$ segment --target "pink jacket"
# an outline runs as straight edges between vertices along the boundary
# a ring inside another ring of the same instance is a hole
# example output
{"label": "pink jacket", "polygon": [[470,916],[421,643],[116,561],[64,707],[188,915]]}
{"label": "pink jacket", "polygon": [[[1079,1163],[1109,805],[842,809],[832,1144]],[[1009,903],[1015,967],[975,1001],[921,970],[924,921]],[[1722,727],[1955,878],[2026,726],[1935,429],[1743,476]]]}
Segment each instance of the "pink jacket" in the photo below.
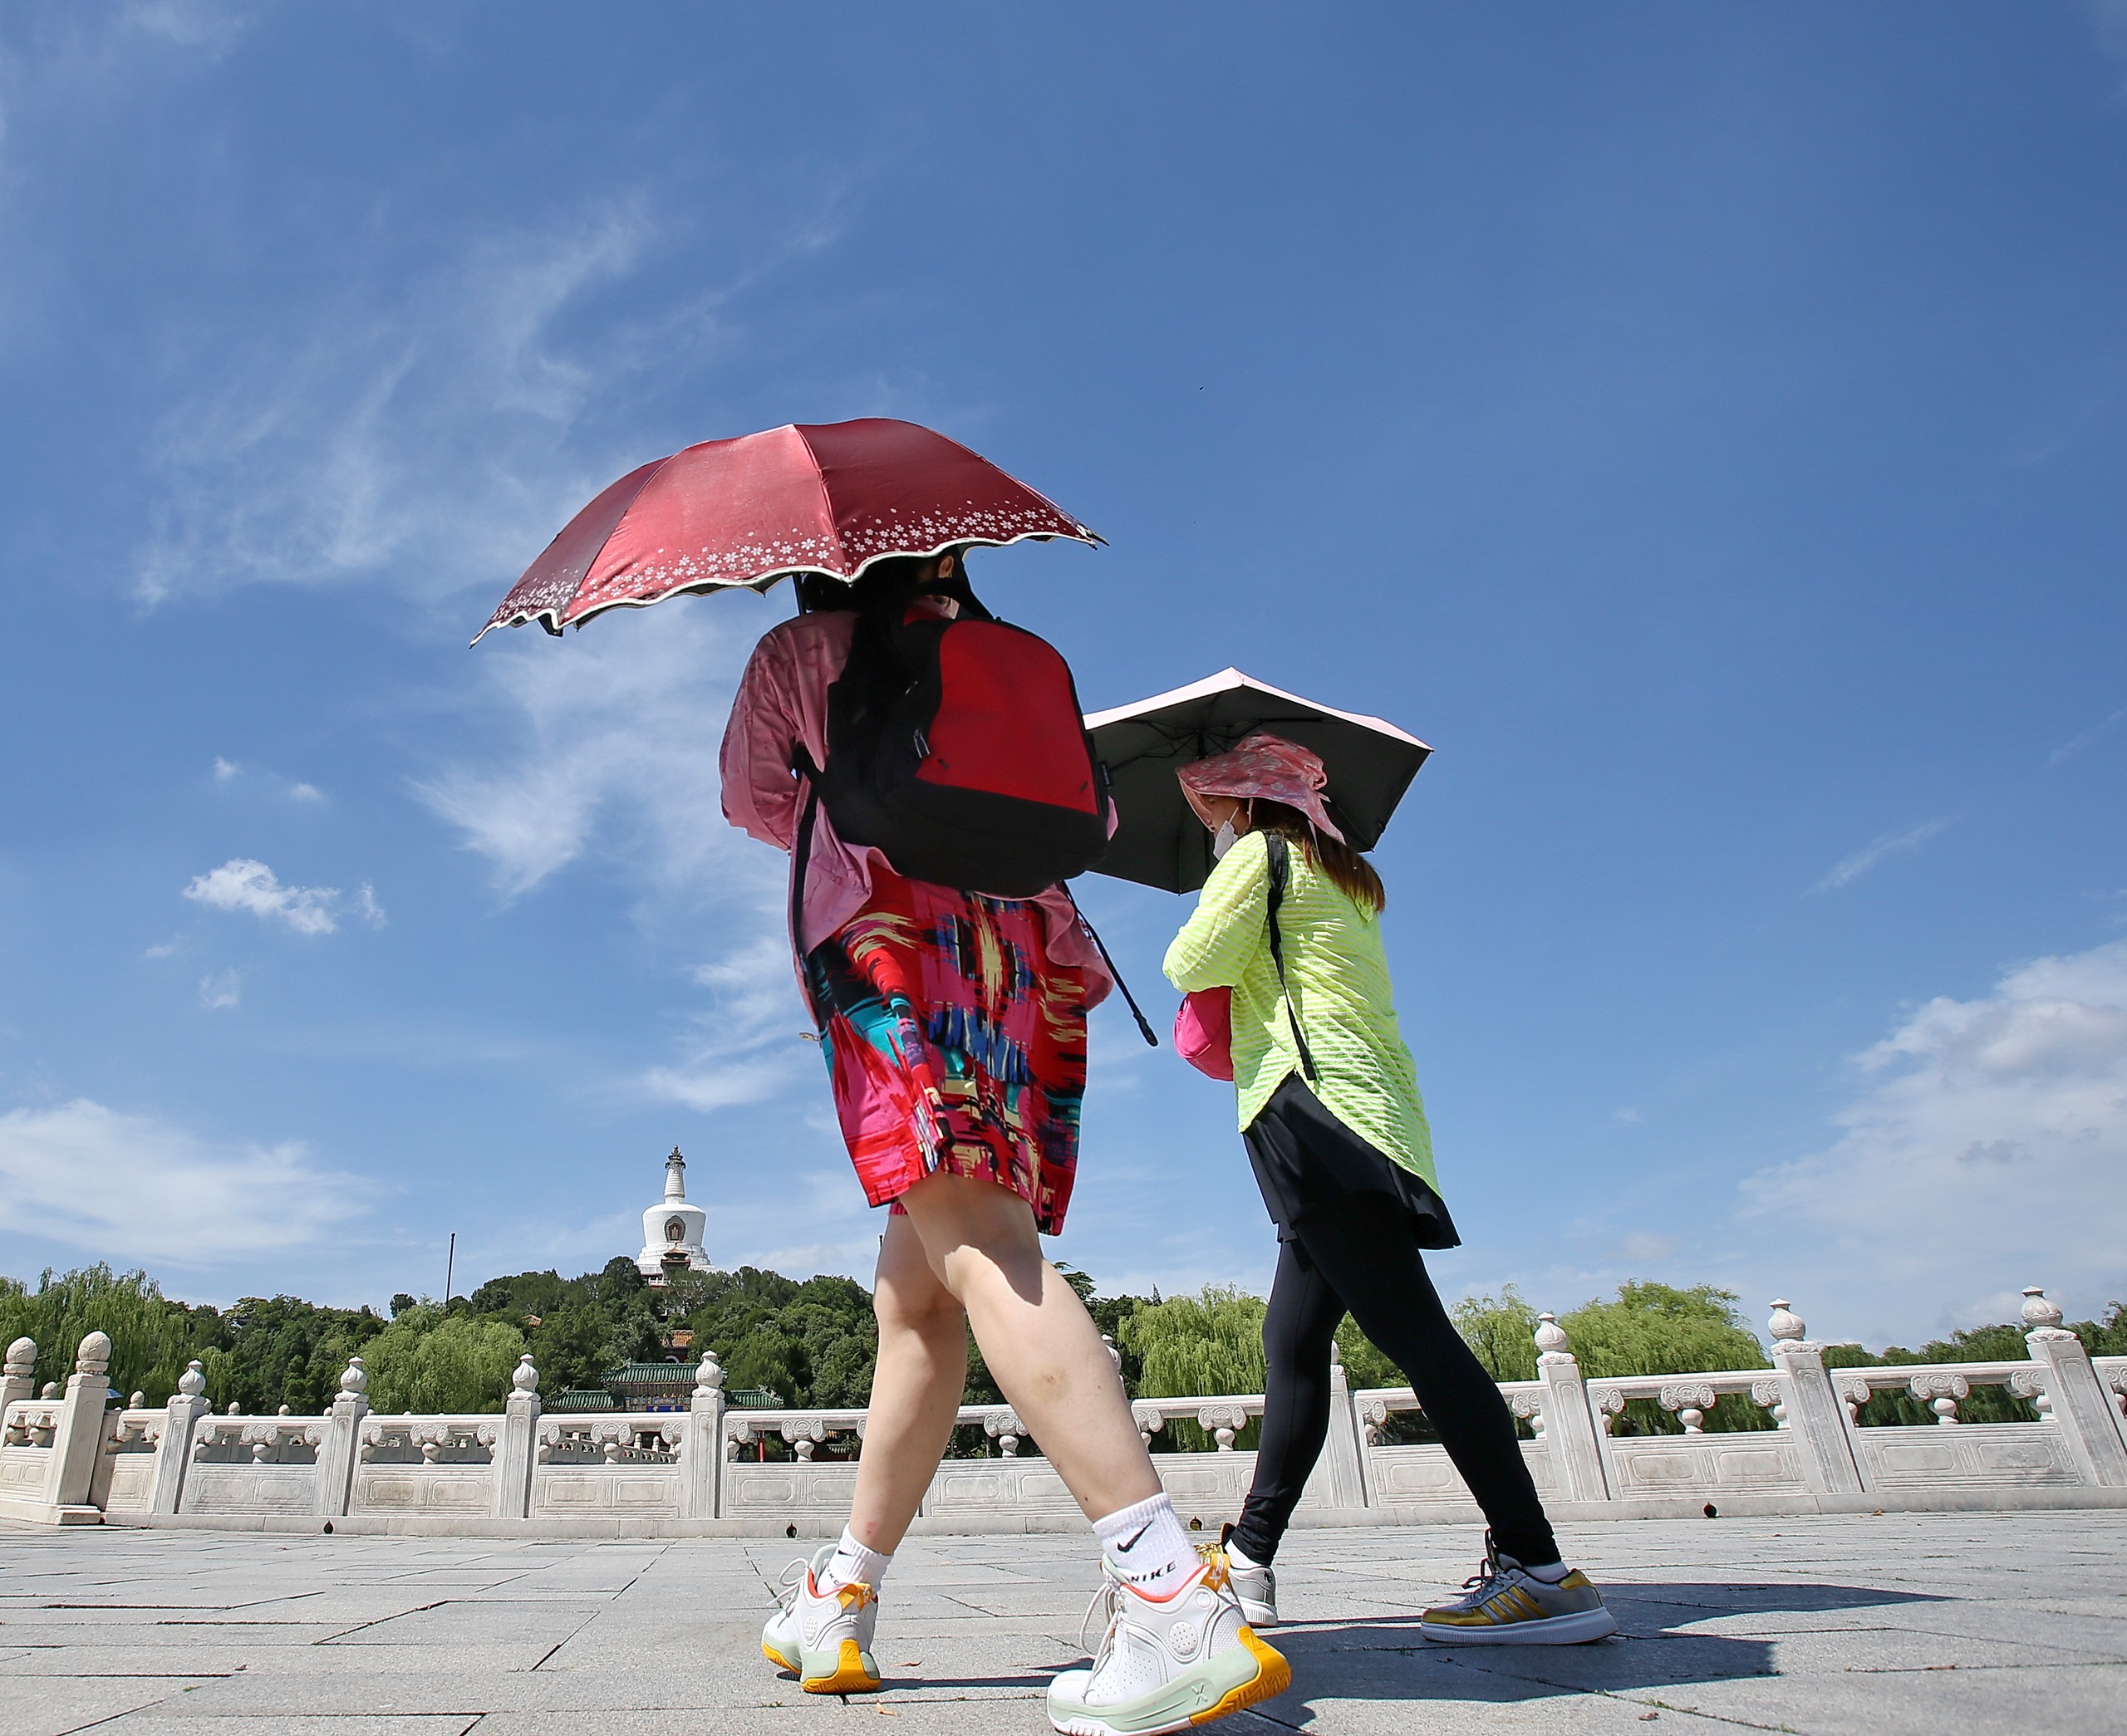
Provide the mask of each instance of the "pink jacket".
{"label": "pink jacket", "polygon": [[[791,768],[794,746],[802,744],[815,765],[826,762],[827,695],[847,658],[856,616],[845,610],[802,615],[773,629],[757,645],[740,681],[721,748],[722,804],[725,817],[752,836],[791,851],[799,818],[803,787]],[[834,934],[861,909],[870,893],[872,864],[891,866],[873,846],[847,845],[838,837],[823,807],[816,817],[798,944],[805,952]],[[1050,959],[1083,972],[1088,1008],[1106,998],[1113,982],[1093,940],[1062,888],[1058,885],[1034,900],[1043,911]]]}

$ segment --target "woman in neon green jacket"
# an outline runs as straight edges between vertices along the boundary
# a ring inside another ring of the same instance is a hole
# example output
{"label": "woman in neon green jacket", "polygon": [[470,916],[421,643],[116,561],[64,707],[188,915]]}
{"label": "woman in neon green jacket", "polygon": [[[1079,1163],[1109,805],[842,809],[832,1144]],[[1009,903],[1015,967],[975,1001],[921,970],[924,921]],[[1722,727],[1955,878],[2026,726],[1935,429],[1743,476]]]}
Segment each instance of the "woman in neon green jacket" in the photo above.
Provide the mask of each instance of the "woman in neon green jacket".
{"label": "woman in neon green jacket", "polygon": [[1421,1250],[1456,1246],[1460,1238],[1439,1192],[1426,1114],[1397,1019],[1378,919],[1387,896],[1375,870],[1345,841],[1323,802],[1327,776],[1317,755],[1277,736],[1258,733],[1230,753],[1181,768],[1184,793],[1214,839],[1215,865],[1196,912],[1167,952],[1165,973],[1182,991],[1229,988],[1239,1123],[1260,1192],[1280,1233],[1280,1257],[1265,1327],[1267,1395],[1255,1477],[1240,1519],[1224,1541],[1251,1623],[1275,1621],[1273,1557],[1328,1434],[1332,1336],[1346,1312],[1405,1374],[1490,1525],[1486,1562],[1461,1599],[1425,1612],[1419,1629],[1435,1640],[1493,1643],[1573,1643],[1606,1636],[1616,1626],[1592,1583],[1564,1565],[1500,1392],[1454,1328],[1427,1273]]}

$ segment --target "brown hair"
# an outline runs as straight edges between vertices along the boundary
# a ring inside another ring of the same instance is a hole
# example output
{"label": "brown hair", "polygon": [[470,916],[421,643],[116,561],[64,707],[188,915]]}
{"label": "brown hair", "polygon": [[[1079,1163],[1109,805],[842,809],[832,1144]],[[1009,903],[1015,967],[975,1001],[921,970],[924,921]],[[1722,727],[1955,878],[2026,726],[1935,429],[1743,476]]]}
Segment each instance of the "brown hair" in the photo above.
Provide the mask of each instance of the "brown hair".
{"label": "brown hair", "polygon": [[1306,817],[1291,807],[1265,797],[1243,798],[1255,830],[1277,831],[1306,851],[1315,865],[1356,903],[1378,914],[1385,908],[1386,890],[1378,873],[1362,854],[1343,841],[1319,835]]}

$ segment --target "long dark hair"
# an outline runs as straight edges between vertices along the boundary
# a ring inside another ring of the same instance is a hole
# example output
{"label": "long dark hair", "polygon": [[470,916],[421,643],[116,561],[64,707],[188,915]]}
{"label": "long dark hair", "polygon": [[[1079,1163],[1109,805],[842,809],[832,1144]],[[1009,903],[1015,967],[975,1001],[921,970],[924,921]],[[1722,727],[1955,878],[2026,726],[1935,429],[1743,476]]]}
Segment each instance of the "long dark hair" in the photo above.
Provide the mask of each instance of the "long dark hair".
{"label": "long dark hair", "polygon": [[1385,908],[1386,890],[1378,873],[1363,855],[1343,841],[1319,834],[1307,817],[1296,809],[1266,797],[1245,798],[1253,830],[1276,831],[1308,853],[1316,866],[1355,902],[1378,914]]}
{"label": "long dark hair", "polygon": [[920,588],[956,600],[965,612],[980,619],[994,619],[972,591],[969,583],[965,552],[955,549],[955,571],[948,577],[923,585],[921,576],[930,559],[914,556],[891,557],[872,562],[853,583],[825,573],[799,573],[794,581],[800,613],[841,611],[885,612],[891,605],[905,601]]}

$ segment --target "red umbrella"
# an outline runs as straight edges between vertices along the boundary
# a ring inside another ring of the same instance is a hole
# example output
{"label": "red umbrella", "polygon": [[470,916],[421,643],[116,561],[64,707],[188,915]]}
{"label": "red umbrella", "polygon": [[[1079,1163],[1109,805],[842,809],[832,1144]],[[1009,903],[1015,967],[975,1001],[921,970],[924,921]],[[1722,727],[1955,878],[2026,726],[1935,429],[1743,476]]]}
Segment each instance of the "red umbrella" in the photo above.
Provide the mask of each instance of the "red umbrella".
{"label": "red umbrella", "polygon": [[790,424],[744,437],[702,443],[640,468],[610,486],[581,511],[521,576],[482,631],[536,620],[552,634],[616,606],[644,606],[677,594],[742,586],[764,590],[789,574],[820,571],[852,581],[871,562],[893,556],[931,556],[951,547],[1067,537],[1093,544],[1103,540],[1039,494],[957,443],[911,422],[864,419],[830,424]]}

